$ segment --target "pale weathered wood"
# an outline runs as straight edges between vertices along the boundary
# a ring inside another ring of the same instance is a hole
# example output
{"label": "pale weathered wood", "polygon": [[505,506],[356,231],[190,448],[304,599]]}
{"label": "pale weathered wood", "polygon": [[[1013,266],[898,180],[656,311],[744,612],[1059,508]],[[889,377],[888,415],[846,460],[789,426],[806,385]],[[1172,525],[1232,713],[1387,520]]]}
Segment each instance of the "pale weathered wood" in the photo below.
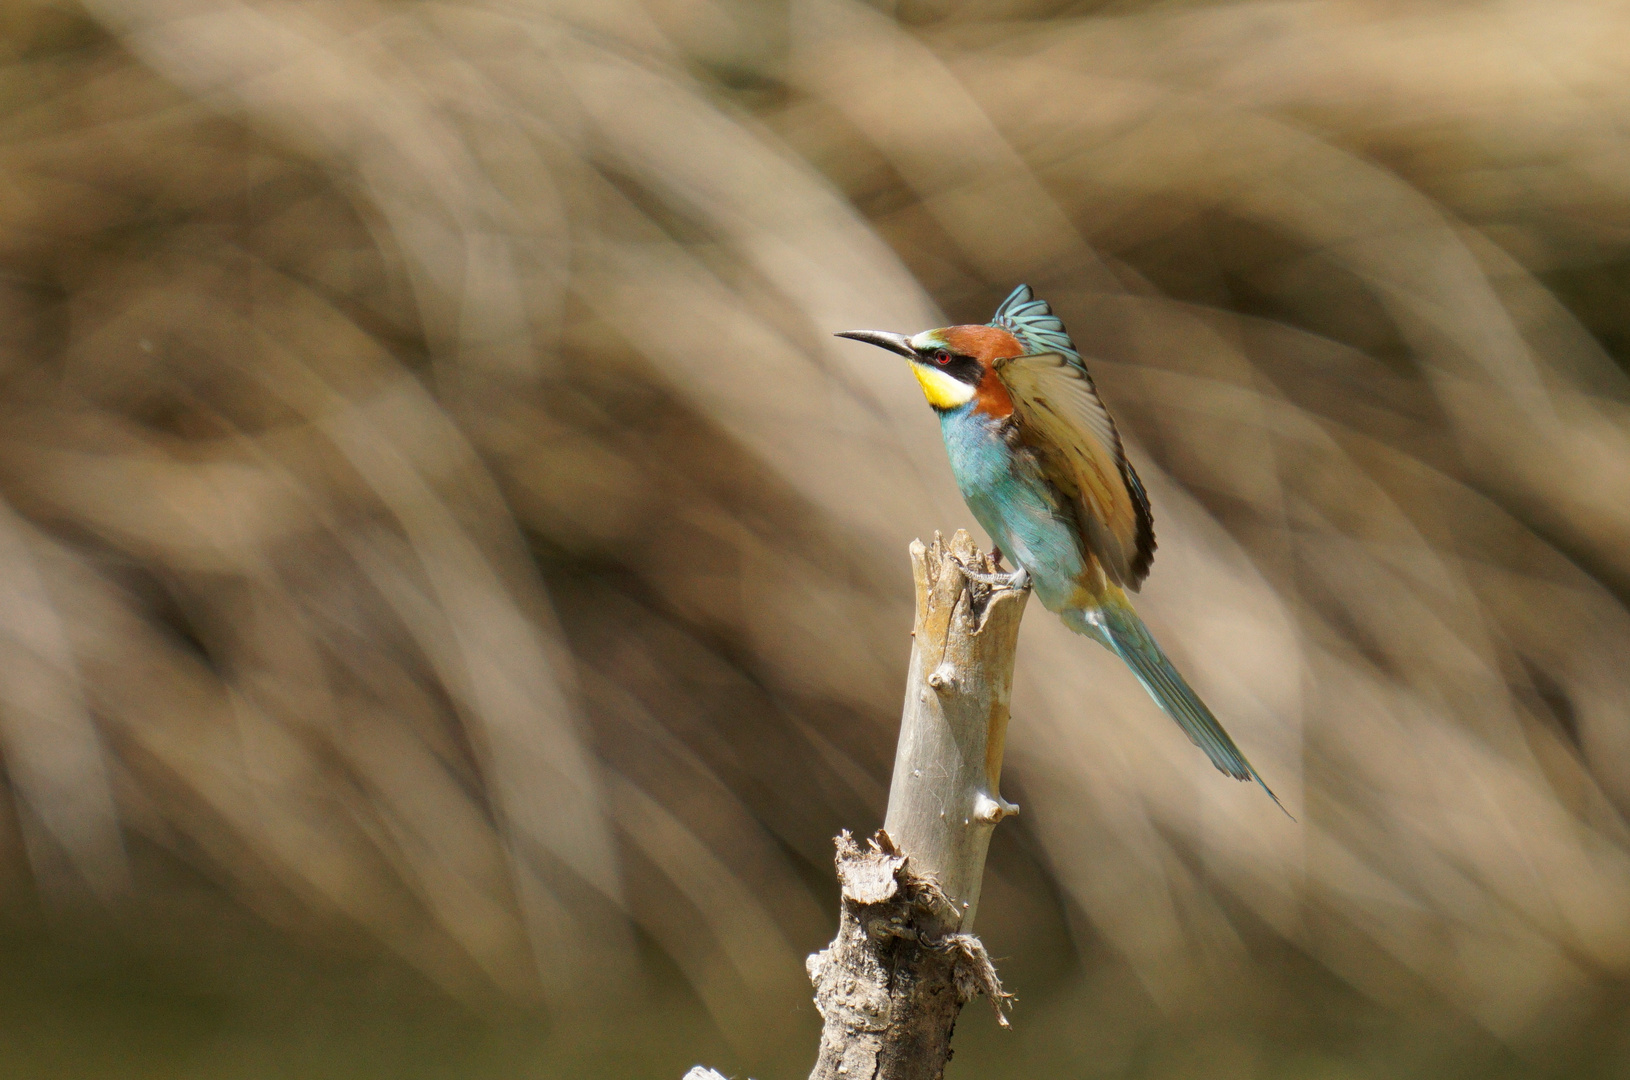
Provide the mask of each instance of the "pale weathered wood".
{"label": "pale weathered wood", "polygon": [[931,548],[914,541],[911,551],[917,598],[914,638],[895,764],[884,828],[918,874],[933,877],[961,914],[955,929],[970,932],[976,913],[987,850],[994,825],[1019,809],[1001,797],[999,790],[1018,631],[1030,591],[988,587],[968,580],[960,570],[965,565],[988,572],[992,569],[966,532],[959,530],[947,546],[937,534]]}
{"label": "pale weathered wood", "polygon": [[1017,636],[1028,592],[973,583],[962,572],[962,566],[994,570],[961,530],[948,543],[911,544],[917,603],[912,655],[885,828],[863,849],[846,833],[838,838],[837,868],[843,895],[839,931],[831,945],[807,961],[824,1027],[813,1080],[940,1080],[950,1055],[950,1036],[962,1005],[980,992],[990,997],[1003,1024],[1001,987],[983,947],[971,933],[988,845],[995,823],[1018,810],[998,793]]}
{"label": "pale weathered wood", "polygon": [[[917,603],[911,660],[885,827],[863,848],[846,831],[838,837],[836,865],[842,893],[839,931],[829,947],[807,958],[824,1026],[812,1080],[941,1080],[950,1055],[950,1037],[962,1005],[981,993],[990,998],[1004,1027],[1003,992],[985,949],[971,932],[991,833],[999,820],[1018,811],[999,791],[1018,630],[1029,591],[983,585],[964,576],[964,565],[991,574],[996,566],[979,552],[966,532],[958,531],[948,545],[937,533],[930,547],[914,541],[911,548]],[[685,1080],[710,1080],[717,1075],[697,1067]]]}

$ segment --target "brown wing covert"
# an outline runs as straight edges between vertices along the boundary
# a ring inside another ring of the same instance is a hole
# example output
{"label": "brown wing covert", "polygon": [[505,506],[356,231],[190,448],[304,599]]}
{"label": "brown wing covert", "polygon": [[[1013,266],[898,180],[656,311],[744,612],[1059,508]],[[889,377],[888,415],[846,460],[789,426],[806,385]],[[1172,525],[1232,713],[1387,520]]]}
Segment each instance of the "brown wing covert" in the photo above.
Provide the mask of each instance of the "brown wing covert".
{"label": "brown wing covert", "polygon": [[1125,455],[1117,429],[1084,365],[1064,354],[1048,352],[998,360],[995,367],[1014,401],[1015,413],[1041,455],[1049,476],[1074,502],[1089,545],[1112,581],[1135,592],[1147,575],[1155,547],[1150,508],[1143,488]]}

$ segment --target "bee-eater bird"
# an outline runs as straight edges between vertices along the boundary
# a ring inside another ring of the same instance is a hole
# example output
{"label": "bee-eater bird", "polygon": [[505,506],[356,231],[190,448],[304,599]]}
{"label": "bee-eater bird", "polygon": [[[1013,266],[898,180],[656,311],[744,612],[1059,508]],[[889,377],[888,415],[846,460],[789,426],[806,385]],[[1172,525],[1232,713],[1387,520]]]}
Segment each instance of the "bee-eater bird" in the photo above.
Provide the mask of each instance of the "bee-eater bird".
{"label": "bee-eater bird", "polygon": [[967,505],[998,549],[1020,567],[1009,575],[968,569],[968,577],[992,585],[1034,589],[1035,595],[1071,629],[1096,640],[1123,660],[1155,701],[1223,773],[1240,780],[1253,780],[1284,809],[1214,716],[1172,664],[1129,602],[1125,589],[1137,591],[1150,570],[1155,547],[1150,506],[1143,487],[1123,448],[1115,425],[1061,320],[1023,284],[1001,304],[990,324],[931,329],[913,336],[877,331],[851,331],[836,335],[873,344],[906,357],[940,423],[953,474]]}

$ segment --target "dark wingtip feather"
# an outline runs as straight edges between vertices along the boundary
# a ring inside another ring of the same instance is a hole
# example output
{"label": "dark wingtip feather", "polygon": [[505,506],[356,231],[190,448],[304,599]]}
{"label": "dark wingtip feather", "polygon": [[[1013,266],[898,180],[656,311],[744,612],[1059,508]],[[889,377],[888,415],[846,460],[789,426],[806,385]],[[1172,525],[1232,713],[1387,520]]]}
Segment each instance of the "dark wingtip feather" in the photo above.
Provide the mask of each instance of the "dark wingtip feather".
{"label": "dark wingtip feather", "polygon": [[1151,507],[1142,483],[1123,448],[1117,447],[1123,479],[1132,495],[1137,518],[1134,553],[1129,563],[1130,578],[1126,587],[1136,592],[1150,572],[1157,544],[1153,528]]}

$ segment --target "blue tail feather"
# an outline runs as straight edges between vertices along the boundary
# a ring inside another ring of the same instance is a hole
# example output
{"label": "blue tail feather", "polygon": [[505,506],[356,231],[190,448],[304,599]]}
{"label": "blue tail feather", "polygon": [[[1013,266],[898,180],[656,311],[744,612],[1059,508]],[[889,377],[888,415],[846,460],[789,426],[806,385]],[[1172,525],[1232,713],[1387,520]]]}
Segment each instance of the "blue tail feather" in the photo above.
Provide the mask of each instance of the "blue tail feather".
{"label": "blue tail feather", "polygon": [[1203,749],[1217,769],[1238,780],[1254,780],[1286,814],[1290,815],[1210,711],[1174,667],[1139,616],[1126,601],[1111,597],[1102,607],[1092,611],[1072,611],[1065,613],[1065,621],[1072,629],[1098,640],[1124,661],[1157,704],[1175,720],[1192,742]]}

